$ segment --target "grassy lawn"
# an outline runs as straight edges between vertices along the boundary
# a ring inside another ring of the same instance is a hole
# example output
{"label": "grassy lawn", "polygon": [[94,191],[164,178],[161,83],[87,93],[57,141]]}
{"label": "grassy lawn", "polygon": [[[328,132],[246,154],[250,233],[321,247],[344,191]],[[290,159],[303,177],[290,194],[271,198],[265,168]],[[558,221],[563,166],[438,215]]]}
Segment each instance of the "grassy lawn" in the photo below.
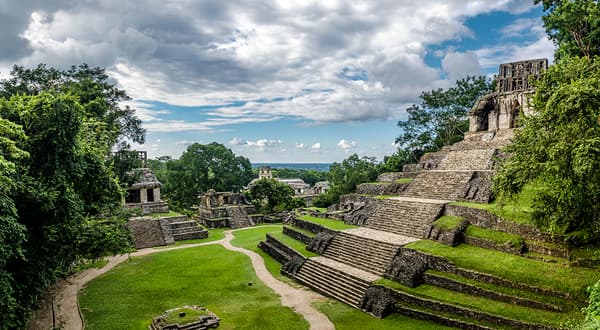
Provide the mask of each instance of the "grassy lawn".
{"label": "grassy lawn", "polygon": [[233,233],[235,238],[231,241],[232,245],[254,251],[262,257],[265,263],[266,268],[272,275],[278,279],[291,285],[298,286],[296,282],[288,277],[281,274],[280,272],[281,268],[281,264],[274,259],[259,248],[258,247],[258,242],[265,240],[265,236],[267,233],[274,234],[282,232],[282,225],[274,225],[270,226],[264,226],[246,230],[237,231]]}
{"label": "grassy lawn", "polygon": [[321,207],[307,207],[304,209],[306,209],[319,212],[323,213],[327,212],[327,208]]}
{"label": "grassy lawn", "polygon": [[529,184],[524,187],[523,191],[516,195],[511,199],[497,200],[489,204],[476,203],[472,202],[454,202],[453,205],[457,205],[488,210],[489,212],[498,216],[506,220],[524,224],[532,224],[532,212],[533,214],[532,206],[534,198],[538,189],[533,185]]}
{"label": "grassy lawn", "polygon": [[342,230],[347,229],[358,228],[358,226],[357,226],[346,224],[342,221],[338,220],[327,219],[309,216],[303,215],[299,215],[298,217],[303,220],[319,224],[324,226],[330,229],[337,230]]}
{"label": "grassy lawn", "polygon": [[338,330],[372,329],[385,330],[408,329],[439,330],[454,329],[433,323],[414,319],[398,314],[392,314],[382,319],[378,319],[365,313],[360,311],[340,302],[330,299],[325,299],[314,304],[317,309],[328,316]]}
{"label": "grassy lawn", "polygon": [[284,234],[282,233],[284,232],[277,232],[272,234],[272,236],[280,241],[286,245],[294,249],[304,256],[308,258],[318,256],[319,254],[313,252],[306,249],[306,245],[304,243]]}
{"label": "grassy lawn", "polygon": [[212,245],[181,250],[165,252],[132,259],[118,266],[106,274],[90,282],[80,294],[79,301],[86,323],[86,329],[147,329],[152,318],[161,314],[168,309],[193,304],[205,307],[218,315],[221,319],[220,329],[308,329],[308,324],[304,319],[289,308],[281,306],[279,297],[257,279],[249,259],[240,253],[232,252],[219,245]]}
{"label": "grassy lawn", "polygon": [[415,179],[411,178],[401,178],[394,181],[397,183],[410,183]]}
{"label": "grassy lawn", "polygon": [[568,313],[558,313],[526,307],[462,293],[426,284],[422,284],[415,288],[410,288],[396,282],[386,279],[381,279],[376,283],[401,291],[413,294],[419,296],[449,303],[456,305],[475,309],[484,312],[523,321],[549,325],[560,326],[566,322],[579,320],[583,316],[580,312]]}
{"label": "grassy lawn", "polygon": [[471,225],[466,228],[464,235],[472,237],[479,238],[490,240],[500,244],[503,244],[510,241],[511,246],[516,248],[522,245],[524,241],[523,238],[518,235],[511,234],[503,232],[479,227]]}
{"label": "grassy lawn", "polygon": [[434,224],[435,224],[435,227],[442,229],[450,230],[456,228],[462,223],[463,219],[464,218],[460,217],[444,215],[436,220]]}
{"label": "grassy lawn", "polygon": [[586,298],[585,289],[600,279],[600,272],[596,269],[591,269],[579,267],[570,267],[559,264],[548,263],[502,252],[484,249],[464,244],[454,247],[450,247],[426,239],[406,245],[406,247],[439,256],[445,257],[461,268],[471,269],[503,278],[513,281],[569,293],[580,299]]}

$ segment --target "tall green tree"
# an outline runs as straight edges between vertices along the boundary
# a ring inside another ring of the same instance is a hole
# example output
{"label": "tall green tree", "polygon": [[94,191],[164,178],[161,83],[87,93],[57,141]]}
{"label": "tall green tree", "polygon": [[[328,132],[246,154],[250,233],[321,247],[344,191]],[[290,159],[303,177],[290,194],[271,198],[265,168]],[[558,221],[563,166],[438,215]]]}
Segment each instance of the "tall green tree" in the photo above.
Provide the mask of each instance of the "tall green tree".
{"label": "tall green tree", "polygon": [[172,160],[167,162],[166,176],[163,188],[165,193],[171,202],[182,208],[187,208],[197,203],[198,195],[212,189],[219,191],[238,191],[249,183],[253,177],[250,161],[244,157],[235,155],[232,151],[221,144],[215,142],[205,145],[197,143],[190,145],[178,160]]}
{"label": "tall green tree", "polygon": [[534,114],[524,120],[524,126],[515,137],[512,144],[505,149],[511,156],[502,164],[494,181],[496,192],[501,195],[513,195],[521,191],[527,183],[535,183],[539,188],[533,204],[533,218],[537,225],[554,233],[566,236],[567,240],[574,243],[581,243],[600,240],[600,158],[600,58],[572,57],[563,59],[548,69],[538,81],[533,102]]}
{"label": "tall green tree", "polygon": [[286,184],[273,179],[264,178],[254,182],[250,188],[247,195],[260,212],[268,214],[293,208],[293,200],[294,192],[293,188]]}
{"label": "tall green tree", "polygon": [[468,128],[467,114],[476,100],[493,90],[493,83],[487,78],[483,76],[477,77],[469,76],[463,79],[458,80],[454,86],[447,89],[437,89],[421,93],[420,97],[422,101],[420,105],[415,104],[406,109],[409,119],[398,122],[398,127],[402,130],[401,134],[397,137],[396,142],[414,156],[418,157],[424,153],[439,150],[442,146],[446,146],[462,140]]}
{"label": "tall green tree", "polygon": [[545,12],[543,19],[544,25],[550,39],[558,46],[555,55],[556,59],[572,56],[578,56],[591,57],[600,55],[600,2],[597,0],[534,0],[534,4],[543,4],[543,8]]}

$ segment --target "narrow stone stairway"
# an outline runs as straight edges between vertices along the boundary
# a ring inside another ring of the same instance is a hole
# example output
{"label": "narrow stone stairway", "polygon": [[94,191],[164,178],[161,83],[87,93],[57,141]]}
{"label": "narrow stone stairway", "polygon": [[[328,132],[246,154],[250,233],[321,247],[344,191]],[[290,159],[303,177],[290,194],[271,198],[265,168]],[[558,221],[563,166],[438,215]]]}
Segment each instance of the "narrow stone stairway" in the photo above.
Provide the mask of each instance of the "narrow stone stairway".
{"label": "narrow stone stairway", "polygon": [[372,282],[377,280],[379,277],[348,265],[323,257],[315,257],[306,260],[295,276],[298,281],[325,295],[329,296],[345,303],[353,307],[360,309],[360,305],[364,295]]}
{"label": "narrow stone stairway", "polygon": [[410,200],[399,198],[388,198],[390,199],[379,200],[373,213],[366,222],[365,227],[382,231],[413,237],[422,238],[429,225],[442,213],[445,201],[424,201]]}
{"label": "narrow stone stairway", "polygon": [[474,174],[474,171],[454,171],[428,170],[419,172],[411,183],[401,194],[401,196],[424,198],[446,200],[454,201],[462,197],[465,188]]}

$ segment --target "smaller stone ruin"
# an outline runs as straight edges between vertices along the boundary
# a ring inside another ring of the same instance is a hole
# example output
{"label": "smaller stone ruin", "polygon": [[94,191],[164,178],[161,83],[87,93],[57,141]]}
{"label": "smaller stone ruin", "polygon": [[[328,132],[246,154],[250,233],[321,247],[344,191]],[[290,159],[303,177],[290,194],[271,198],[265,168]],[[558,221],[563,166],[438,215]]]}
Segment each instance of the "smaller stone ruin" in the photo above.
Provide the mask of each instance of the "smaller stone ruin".
{"label": "smaller stone ruin", "polygon": [[140,168],[132,170],[132,174],[138,178],[134,184],[127,188],[127,194],[125,200],[125,206],[129,208],[138,208],[142,209],[144,214],[157,213],[165,213],[169,211],[168,203],[161,200],[160,189],[161,184],[153,172],[148,168]]}
{"label": "smaller stone ruin", "polygon": [[211,189],[200,197],[199,210],[199,217],[202,224],[210,228],[220,228],[225,227],[238,228],[251,226],[255,225],[262,215],[257,215],[254,205],[248,202],[243,194],[230,192],[217,192]]}
{"label": "smaller stone ruin", "polygon": [[219,327],[220,319],[217,315],[202,307],[194,306],[183,306],[185,307],[176,308],[165,311],[161,316],[154,318],[149,328],[151,330],[176,330],[180,329],[191,330],[201,330]]}

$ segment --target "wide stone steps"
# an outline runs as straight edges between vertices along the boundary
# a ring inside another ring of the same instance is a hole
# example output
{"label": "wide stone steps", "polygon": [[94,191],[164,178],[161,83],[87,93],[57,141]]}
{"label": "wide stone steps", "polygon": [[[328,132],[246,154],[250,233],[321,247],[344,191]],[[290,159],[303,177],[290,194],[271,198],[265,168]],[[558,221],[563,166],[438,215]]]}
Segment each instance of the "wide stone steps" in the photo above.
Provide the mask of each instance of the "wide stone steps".
{"label": "wide stone steps", "polygon": [[295,278],[302,283],[326,295],[334,298],[360,310],[360,304],[367,289],[371,285],[368,281],[359,278],[309,258],[302,266],[296,274]]}
{"label": "wide stone steps", "polygon": [[463,197],[464,191],[473,175],[475,171],[437,171],[431,170],[429,171],[423,171],[418,174],[411,183],[401,194],[401,196],[447,200],[453,201]]}
{"label": "wide stone steps", "polygon": [[334,238],[323,253],[323,256],[352,266],[369,272],[375,274],[381,275],[385,273],[389,264],[397,252],[399,245],[397,245],[349,234],[344,232],[339,232]]}
{"label": "wide stone steps", "polygon": [[438,170],[491,170],[493,166],[493,157],[496,149],[490,148],[491,149],[468,150],[460,150],[448,152],[435,169]]}
{"label": "wide stone steps", "polygon": [[191,220],[185,221],[178,221],[169,223],[169,231],[175,241],[187,240],[192,239],[199,239],[206,238],[207,236],[206,230],[195,221]]}
{"label": "wide stone steps", "polygon": [[373,213],[366,222],[365,227],[407,236],[422,238],[426,229],[439,215],[442,212],[443,204],[428,203],[420,202],[411,202],[393,199],[385,199],[379,201],[375,208]]}

